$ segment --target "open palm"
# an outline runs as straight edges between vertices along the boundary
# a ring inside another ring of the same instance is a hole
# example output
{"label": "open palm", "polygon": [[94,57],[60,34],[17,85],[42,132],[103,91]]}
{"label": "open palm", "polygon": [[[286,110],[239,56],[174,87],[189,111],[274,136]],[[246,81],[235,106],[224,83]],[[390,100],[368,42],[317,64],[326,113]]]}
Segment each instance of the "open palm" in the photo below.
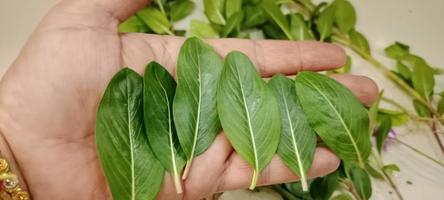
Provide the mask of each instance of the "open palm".
{"label": "open palm", "polygon": [[[124,1],[118,0],[66,0],[58,4],[43,20],[2,80],[0,86],[0,133],[5,137],[24,176],[34,199],[111,199],[96,153],[94,131],[97,106],[111,77],[123,66],[129,66],[140,73],[149,61],[156,60],[174,74],[176,60],[183,38],[142,34],[130,34],[118,35],[117,30],[118,23],[133,13],[147,2],[143,0]],[[340,66],[345,62],[345,54],[341,49],[333,45],[311,42],[267,41],[253,41],[233,39],[208,40],[222,56],[232,50],[241,50],[251,57],[265,78],[275,73],[294,74],[302,69],[316,71],[330,69]],[[204,154],[196,158],[188,178],[184,183],[184,195],[178,196],[175,192],[173,184],[168,173],[158,199],[198,199],[216,192],[248,187],[253,171],[233,150],[230,144],[223,134],[219,134],[214,143]],[[346,75],[334,77],[351,89],[366,105],[372,102],[377,92],[375,84],[365,77]],[[276,156],[263,173],[259,181],[262,185],[279,183],[297,180],[295,176]],[[331,152],[324,148],[318,148],[310,174],[311,177],[324,175],[336,169],[340,161]]]}

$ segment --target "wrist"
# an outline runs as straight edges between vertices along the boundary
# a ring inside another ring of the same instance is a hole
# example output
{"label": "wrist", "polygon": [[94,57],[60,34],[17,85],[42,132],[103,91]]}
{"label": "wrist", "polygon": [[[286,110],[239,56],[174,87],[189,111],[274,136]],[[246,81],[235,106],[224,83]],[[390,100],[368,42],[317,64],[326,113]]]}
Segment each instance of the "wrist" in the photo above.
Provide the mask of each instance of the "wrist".
{"label": "wrist", "polygon": [[7,142],[6,138],[0,130],[0,191],[0,199],[4,199],[4,196],[7,200],[8,195],[12,197],[12,199],[25,200],[29,200],[29,196],[28,189],[24,177],[23,177],[19,166],[16,161],[14,154],[10,147],[8,142]]}

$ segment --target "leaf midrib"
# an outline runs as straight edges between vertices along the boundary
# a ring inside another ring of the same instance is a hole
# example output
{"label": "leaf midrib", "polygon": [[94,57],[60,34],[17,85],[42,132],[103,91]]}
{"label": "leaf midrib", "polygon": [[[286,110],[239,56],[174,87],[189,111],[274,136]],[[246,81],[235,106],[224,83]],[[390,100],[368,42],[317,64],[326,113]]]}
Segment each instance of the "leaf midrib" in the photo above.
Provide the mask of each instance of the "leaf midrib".
{"label": "leaf midrib", "polygon": [[201,104],[201,99],[202,89],[201,78],[200,59],[199,55],[197,55],[198,69],[198,76],[199,86],[198,103],[198,107],[196,121],[194,133],[193,144],[191,154],[189,160],[192,160],[194,156],[195,148],[196,148],[197,140],[199,132],[198,132],[200,124],[200,120]]}
{"label": "leaf midrib", "polygon": [[237,68],[236,69],[237,77],[238,77],[237,79],[241,89],[242,98],[244,106],[244,109],[247,116],[248,125],[253,148],[254,157],[255,161],[255,172],[258,173],[259,173],[259,167],[257,151],[254,135],[251,123],[250,114],[248,110],[248,106],[246,103],[246,101],[243,86],[241,81],[239,72]]}
{"label": "leaf midrib", "polygon": [[310,83],[321,95],[327,102],[329,106],[333,109],[334,113],[337,115],[340,120],[341,124],[344,128],[351,141],[354,148],[357,153],[357,155],[358,161],[360,165],[364,166],[363,160],[361,156],[361,154],[354,139],[351,134],[351,132],[347,126],[339,113],[333,105],[332,103],[320,89],[314,84],[309,80],[306,79],[306,81]]}
{"label": "leaf midrib", "polygon": [[[293,127],[293,123],[292,123],[286,98],[284,97],[283,97],[285,108],[286,113],[290,128],[292,140],[295,156],[296,156],[299,167],[300,174],[301,178],[302,181],[306,181],[306,176],[303,167],[302,162],[300,156],[299,149],[297,144]],[[281,89],[281,93],[283,96],[284,92],[283,88],[281,88]]]}
{"label": "leaf midrib", "polygon": [[126,86],[127,100],[127,110],[128,126],[128,130],[130,146],[131,156],[130,155],[131,163],[131,199],[134,200],[135,200],[136,196],[135,191],[136,190],[135,185],[135,168],[134,159],[133,140],[131,134],[134,130],[132,128],[132,118],[130,115],[130,95],[129,86],[128,73],[126,70],[125,75]]}
{"label": "leaf midrib", "polygon": [[168,112],[168,118],[169,138],[170,148],[171,158],[173,166],[173,175],[174,177],[178,177],[177,167],[175,154],[174,153],[174,147],[172,135],[171,118],[171,114],[170,105],[168,97],[166,90],[162,84],[159,78],[157,73],[154,73],[156,80],[159,84],[164,94],[165,99],[167,104]]}

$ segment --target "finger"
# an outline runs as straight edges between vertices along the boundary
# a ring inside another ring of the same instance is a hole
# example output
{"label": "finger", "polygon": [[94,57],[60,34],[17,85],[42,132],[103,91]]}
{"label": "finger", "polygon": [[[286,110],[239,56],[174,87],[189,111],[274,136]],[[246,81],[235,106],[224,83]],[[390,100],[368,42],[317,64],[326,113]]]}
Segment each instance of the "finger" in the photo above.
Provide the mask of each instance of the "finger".
{"label": "finger", "polygon": [[117,26],[119,21],[123,21],[145,5],[149,3],[149,0],[132,0],[128,1],[120,0],[64,0],[59,3],[53,8],[50,11],[45,17],[40,25],[39,29],[63,29],[76,28],[95,29],[99,28],[117,33]]}
{"label": "finger", "polygon": [[[231,190],[248,188],[249,185],[253,176],[253,169],[241,158],[237,154],[233,154],[230,159],[231,162],[219,184],[218,190],[221,192]],[[263,171],[258,181],[258,185],[267,185],[290,182],[299,180],[299,177],[294,174],[282,161],[278,156],[275,156],[270,163]],[[320,147],[316,149],[315,155],[312,166],[308,174],[310,178],[323,176],[332,172],[337,169],[340,163],[339,159],[330,151],[328,149]]]}
{"label": "finger", "polygon": [[[221,56],[225,56],[230,52],[234,50],[240,51],[246,54],[256,66],[260,74],[265,77],[273,76],[273,74],[280,73],[289,75],[294,74],[298,71],[316,71],[327,70],[337,68],[345,64],[346,60],[346,56],[343,49],[336,45],[312,41],[299,41],[301,42],[274,40],[256,40],[234,39],[212,39],[207,41]],[[163,36],[144,34],[130,33],[122,36],[123,62],[127,65],[140,70],[144,68],[148,61],[155,60],[166,67],[170,72],[174,72],[180,47],[186,38],[181,37]]]}
{"label": "finger", "polygon": [[375,102],[378,97],[379,90],[377,85],[373,80],[369,78],[364,76],[345,74],[336,74],[331,76],[331,77],[339,82],[351,90],[354,95],[365,105],[368,106]]}

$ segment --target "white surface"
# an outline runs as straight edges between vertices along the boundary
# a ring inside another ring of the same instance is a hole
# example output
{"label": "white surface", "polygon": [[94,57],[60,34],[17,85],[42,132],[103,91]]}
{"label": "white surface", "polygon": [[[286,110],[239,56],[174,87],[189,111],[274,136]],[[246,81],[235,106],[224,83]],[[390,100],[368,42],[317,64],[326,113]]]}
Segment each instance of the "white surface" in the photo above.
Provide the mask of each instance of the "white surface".
{"label": "white surface", "polygon": [[[356,8],[358,15],[357,29],[366,35],[372,45],[372,54],[389,66],[395,64],[383,56],[383,48],[396,40],[409,44],[412,52],[424,57],[432,66],[444,68],[444,25],[442,21],[444,17],[444,0],[379,0],[365,1],[351,0]],[[395,178],[405,199],[444,199],[444,168],[437,165],[427,160],[410,150],[400,145],[390,145],[385,155],[386,163],[396,163],[400,165],[401,171]],[[55,0],[0,0],[0,76],[14,59],[27,38],[49,7],[54,4]],[[415,124],[410,124],[406,127],[396,129],[401,134],[400,139],[444,162],[444,157],[440,152],[428,128]],[[353,73],[366,75],[372,77],[384,91],[386,95],[400,102],[411,109],[411,99],[401,92],[378,71],[370,65],[354,55],[353,62]],[[242,191],[237,191],[233,193],[225,194],[223,199],[274,199],[270,193],[266,198],[263,194]],[[384,183],[374,181],[373,199],[396,199],[395,195],[389,193],[388,186]],[[444,89],[444,79],[441,75],[437,81],[437,91]],[[192,17],[202,18],[202,14],[196,14]],[[441,137],[444,131],[440,126]],[[411,185],[406,182],[411,181]]]}

